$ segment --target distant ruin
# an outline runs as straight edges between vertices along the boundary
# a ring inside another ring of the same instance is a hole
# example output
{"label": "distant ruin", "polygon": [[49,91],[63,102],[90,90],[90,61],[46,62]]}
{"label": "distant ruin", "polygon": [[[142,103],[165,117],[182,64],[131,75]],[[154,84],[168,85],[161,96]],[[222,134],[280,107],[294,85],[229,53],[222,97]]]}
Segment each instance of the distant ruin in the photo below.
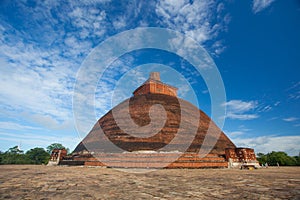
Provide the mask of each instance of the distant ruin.
{"label": "distant ruin", "polygon": [[47,165],[50,166],[54,165],[58,165],[63,158],[67,156],[67,150],[65,149],[53,149],[50,156],[50,160],[49,160]]}

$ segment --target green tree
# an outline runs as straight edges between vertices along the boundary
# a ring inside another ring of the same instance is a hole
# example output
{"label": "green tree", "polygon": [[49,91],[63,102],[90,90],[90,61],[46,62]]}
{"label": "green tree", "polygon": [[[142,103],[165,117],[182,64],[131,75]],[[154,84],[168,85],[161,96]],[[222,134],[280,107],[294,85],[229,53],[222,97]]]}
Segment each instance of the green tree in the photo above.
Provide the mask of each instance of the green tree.
{"label": "green tree", "polygon": [[267,161],[267,156],[265,154],[261,153],[257,153],[257,159],[261,165],[266,163]]}
{"label": "green tree", "polygon": [[277,152],[273,151],[267,155],[268,159],[268,163],[269,161],[270,165],[274,165],[274,166],[278,164],[284,166],[292,166],[297,164],[297,162],[294,158],[289,156],[284,152]]}
{"label": "green tree", "polygon": [[36,147],[36,148],[28,150],[26,153],[26,154],[30,160],[31,160],[33,164],[47,164],[50,157],[50,154],[47,152],[42,148],[40,148]]}
{"label": "green tree", "polygon": [[0,151],[0,165],[2,163],[2,159],[3,155],[2,151]]}
{"label": "green tree", "polygon": [[51,154],[54,148],[55,149],[66,149],[68,151],[70,150],[62,145],[63,144],[58,143],[54,143],[50,145],[46,148],[48,153]]}
{"label": "green tree", "polygon": [[11,154],[22,154],[25,152],[22,150],[20,150],[18,146],[14,146],[14,147],[8,149],[8,151],[6,151],[6,153]]}
{"label": "green tree", "polygon": [[300,166],[300,156],[294,156],[294,158],[296,161],[296,165],[299,166]]}
{"label": "green tree", "polygon": [[1,154],[1,164],[30,164],[32,163],[30,159],[25,155],[23,151],[18,148],[18,146],[13,146],[15,147],[10,148],[3,154]]}
{"label": "green tree", "polygon": [[275,166],[277,166],[277,162],[280,166],[292,166],[297,165],[297,158],[286,155],[288,154],[284,152],[277,152],[273,151],[267,154],[259,153],[257,155],[257,159],[261,165],[262,164],[268,163],[268,165]]}

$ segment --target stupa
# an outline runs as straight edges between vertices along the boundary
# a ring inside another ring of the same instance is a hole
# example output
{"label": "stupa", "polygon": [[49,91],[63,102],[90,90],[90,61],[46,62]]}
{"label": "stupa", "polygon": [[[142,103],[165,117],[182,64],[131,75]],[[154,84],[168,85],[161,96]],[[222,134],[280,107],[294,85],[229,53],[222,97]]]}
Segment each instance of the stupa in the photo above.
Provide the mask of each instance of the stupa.
{"label": "stupa", "polygon": [[[160,79],[160,74],[157,72],[152,72],[148,80],[135,90],[132,97],[124,101],[115,107],[98,120],[93,128],[89,133],[76,147],[71,156],[65,156],[59,163],[63,165],[75,165],[102,166],[126,168],[220,168],[239,166],[243,163],[257,163],[253,149],[245,148],[237,148],[234,144],[203,111],[186,101],[177,97],[177,88],[164,83]],[[208,133],[208,129],[214,133],[208,137],[217,137],[214,146],[210,147],[203,146],[204,140]],[[203,156],[199,156],[199,151],[206,148],[211,149]],[[154,126],[150,126],[153,122]]]}

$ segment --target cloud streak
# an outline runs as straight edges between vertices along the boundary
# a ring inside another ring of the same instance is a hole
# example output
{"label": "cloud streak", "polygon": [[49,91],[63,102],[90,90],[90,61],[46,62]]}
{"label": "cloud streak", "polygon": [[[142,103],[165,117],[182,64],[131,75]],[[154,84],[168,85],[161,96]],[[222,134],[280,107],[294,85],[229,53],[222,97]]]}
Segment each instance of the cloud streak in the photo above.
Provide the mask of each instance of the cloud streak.
{"label": "cloud streak", "polygon": [[21,131],[28,130],[40,130],[42,129],[34,126],[30,126],[22,125],[18,123],[12,122],[0,122],[0,129],[11,130],[17,130]]}
{"label": "cloud streak", "polygon": [[250,120],[255,119],[259,117],[259,115],[251,113],[247,113],[254,110],[258,107],[258,103],[255,101],[250,101],[248,102],[240,100],[231,100],[227,102],[222,105],[227,107],[227,112],[226,117],[230,119],[245,120]]}
{"label": "cloud streak", "polygon": [[300,81],[296,83],[292,85],[293,86],[287,89],[287,90],[289,93],[288,95],[290,100],[299,100],[300,98]]}
{"label": "cloud streak", "polygon": [[272,4],[275,0],[253,0],[253,2],[252,11],[256,14],[264,10]]}
{"label": "cloud streak", "polygon": [[294,117],[290,117],[286,118],[283,118],[283,121],[289,122],[293,122],[298,120],[298,118]]}

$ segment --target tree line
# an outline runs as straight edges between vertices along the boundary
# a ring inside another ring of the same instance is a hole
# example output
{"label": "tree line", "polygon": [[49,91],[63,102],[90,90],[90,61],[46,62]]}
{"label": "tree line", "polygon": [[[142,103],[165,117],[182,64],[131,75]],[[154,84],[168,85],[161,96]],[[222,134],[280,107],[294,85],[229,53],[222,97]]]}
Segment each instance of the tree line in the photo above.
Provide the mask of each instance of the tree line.
{"label": "tree line", "polygon": [[277,152],[273,151],[271,152],[266,154],[260,153],[257,154],[257,159],[261,165],[265,165],[266,164],[270,166],[279,166],[277,165],[284,166],[300,166],[300,155],[298,156],[288,156],[287,153],[283,152]]}
{"label": "tree line", "polygon": [[[62,144],[57,143],[53,143],[46,148],[46,150],[43,148],[37,147],[29,150],[25,153],[16,146],[10,148],[5,152],[0,152],[0,164],[47,164],[50,158],[50,155],[53,149],[66,149],[69,153],[69,149],[64,147]],[[265,165],[266,163],[270,166],[278,166],[276,165],[285,166],[300,166],[300,156],[289,156],[284,152],[277,152],[273,151],[267,154],[259,153],[257,155],[257,159],[261,165]]]}
{"label": "tree line", "polygon": [[50,158],[50,155],[53,149],[68,149],[69,148],[65,148],[62,144],[56,143],[52,143],[54,144],[49,145],[46,149],[38,147],[31,149],[26,152],[25,153],[22,149],[21,151],[18,146],[13,146],[15,147],[10,148],[5,152],[0,152],[0,164],[47,164]]}

